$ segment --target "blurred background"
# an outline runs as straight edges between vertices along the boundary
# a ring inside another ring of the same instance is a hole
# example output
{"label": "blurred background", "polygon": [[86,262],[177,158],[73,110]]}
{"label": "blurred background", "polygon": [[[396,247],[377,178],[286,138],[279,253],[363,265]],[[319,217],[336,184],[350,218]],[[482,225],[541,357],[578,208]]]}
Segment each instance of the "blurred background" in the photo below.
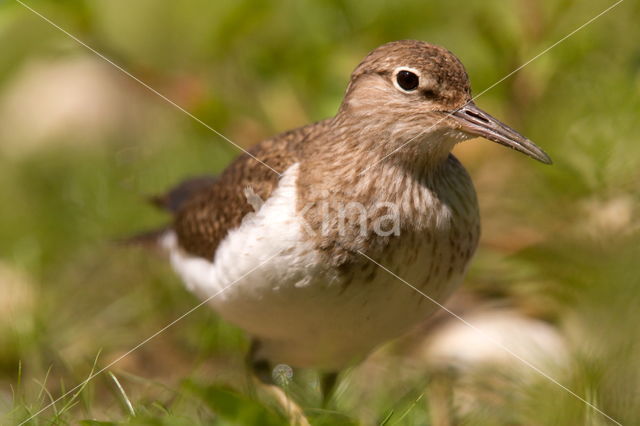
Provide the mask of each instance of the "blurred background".
{"label": "blurred background", "polygon": [[[297,370],[285,389],[301,404],[313,424],[609,425],[615,423],[515,358],[515,353],[623,425],[640,424],[640,45],[640,3],[625,1],[478,98],[476,104],[536,141],[556,162],[550,168],[484,140],[469,141],[455,149],[476,183],[483,216],[483,239],[463,289],[451,302],[450,308],[513,351],[510,355],[448,315],[440,315],[406,338],[383,347],[362,364],[346,372],[330,406],[321,410],[316,373]],[[220,172],[240,151],[15,1],[0,2],[0,344],[0,424],[18,424],[197,304],[161,258],[113,243],[121,237],[165,223],[169,218],[147,206],[146,198],[189,176]],[[612,5],[613,0],[366,1],[272,1],[28,0],[28,5],[241,146],[247,147],[267,136],[335,114],[352,69],[372,48],[392,40],[412,38],[443,45],[462,58],[477,94]],[[286,414],[248,387],[243,358],[249,344],[243,333],[203,307],[35,417],[28,424],[286,424]]]}

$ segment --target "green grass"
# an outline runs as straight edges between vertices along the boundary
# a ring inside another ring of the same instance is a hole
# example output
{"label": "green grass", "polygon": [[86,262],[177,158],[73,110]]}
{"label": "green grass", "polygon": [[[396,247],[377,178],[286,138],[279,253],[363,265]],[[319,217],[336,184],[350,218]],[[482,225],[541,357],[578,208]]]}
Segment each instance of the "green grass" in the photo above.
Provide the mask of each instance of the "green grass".
{"label": "green grass", "polygon": [[[40,63],[42,69],[95,56],[15,2],[0,3],[0,240],[0,424],[16,424],[27,419],[197,304],[164,262],[150,253],[113,244],[121,237],[165,223],[169,218],[145,205],[145,198],[189,176],[220,171],[239,151],[149,91],[104,65],[121,101],[96,101],[102,117],[117,117],[82,132],[83,108],[58,132],[38,133],[63,105],[43,92],[15,93],[16,82]],[[476,103],[523,132],[548,151],[556,163],[548,168],[485,141],[468,142],[458,152],[476,182],[483,214],[483,240],[465,285],[467,291],[510,304],[553,323],[566,337],[571,360],[559,381],[624,425],[640,424],[640,335],[637,325],[640,321],[640,225],[640,50],[639,5],[626,1],[479,98]],[[353,68],[370,49],[389,40],[412,37],[443,44],[463,59],[477,94],[612,4],[606,1],[435,2],[409,1],[227,2],[75,1],[34,1],[29,4],[244,147],[271,134],[334,114]],[[249,384],[242,360],[249,344],[244,334],[203,307],[31,419],[28,424],[287,425],[287,416],[271,399]],[[432,422],[431,392],[435,380],[405,341],[387,346],[364,364],[346,372],[331,406],[321,409],[316,372],[298,370],[286,390],[299,402],[314,425],[384,424],[420,425]],[[542,378],[501,388],[489,408],[462,416],[459,424],[480,425],[614,424],[557,386]],[[28,118],[26,127],[15,120],[16,112]],[[32,100],[20,108],[14,99]],[[51,105],[45,113],[33,106]]]}

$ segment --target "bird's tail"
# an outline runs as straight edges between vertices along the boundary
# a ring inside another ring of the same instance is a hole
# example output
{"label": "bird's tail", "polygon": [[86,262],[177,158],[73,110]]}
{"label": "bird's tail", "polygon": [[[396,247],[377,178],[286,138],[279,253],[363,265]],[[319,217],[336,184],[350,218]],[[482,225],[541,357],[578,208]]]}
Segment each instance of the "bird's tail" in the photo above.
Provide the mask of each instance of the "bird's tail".
{"label": "bird's tail", "polygon": [[168,227],[163,228],[155,229],[138,233],[131,236],[128,236],[117,240],[116,243],[126,246],[138,246],[148,248],[156,248],[160,244],[163,237],[170,231]]}
{"label": "bird's tail", "polygon": [[[152,205],[173,215],[175,215],[185,203],[201,190],[205,189],[214,183],[216,179],[214,176],[199,176],[187,180],[181,183],[166,193],[150,197],[148,200]],[[128,246],[136,246],[160,252],[163,252],[164,240],[167,235],[172,231],[169,225],[164,227],[142,232],[128,237],[122,238],[116,241],[119,245]]]}
{"label": "bird's tail", "polygon": [[167,254],[163,243],[164,239],[170,231],[170,227],[165,227],[163,228],[155,229],[138,233],[133,235],[118,239],[114,242],[119,246],[126,247],[138,247],[156,254],[163,257]]}

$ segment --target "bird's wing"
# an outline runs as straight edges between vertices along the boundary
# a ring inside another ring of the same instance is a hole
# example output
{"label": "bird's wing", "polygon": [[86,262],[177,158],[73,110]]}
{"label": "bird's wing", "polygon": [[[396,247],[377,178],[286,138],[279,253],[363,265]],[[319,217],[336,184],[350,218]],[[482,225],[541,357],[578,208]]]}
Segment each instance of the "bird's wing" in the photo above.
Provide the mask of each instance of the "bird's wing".
{"label": "bird's wing", "polygon": [[[253,210],[254,200],[247,198],[247,194],[256,199],[255,195],[266,201],[278,184],[281,174],[289,167],[299,161],[301,147],[308,138],[315,137],[322,131],[325,122],[319,122],[284,133],[260,143],[238,158],[212,182],[205,184],[193,191],[189,190],[203,181],[185,188],[191,194],[176,211],[172,228],[177,236],[178,243],[182,249],[191,254],[212,260],[219,244],[231,230],[239,226],[244,216]],[[173,206],[171,195],[165,205]],[[172,197],[181,200],[181,196]]]}

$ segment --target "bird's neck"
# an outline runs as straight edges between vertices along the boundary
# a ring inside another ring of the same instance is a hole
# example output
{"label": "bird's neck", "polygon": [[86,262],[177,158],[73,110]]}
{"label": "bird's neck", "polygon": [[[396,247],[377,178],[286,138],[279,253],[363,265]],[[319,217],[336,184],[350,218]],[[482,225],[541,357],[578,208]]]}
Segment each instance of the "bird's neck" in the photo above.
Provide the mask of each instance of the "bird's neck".
{"label": "bird's neck", "polygon": [[422,176],[435,172],[446,162],[453,147],[466,138],[459,132],[442,127],[426,128],[417,126],[409,119],[402,121],[395,120],[392,116],[362,115],[355,116],[342,111],[332,119],[324,138],[318,138],[318,142],[314,148],[316,156],[331,164],[333,169],[358,170],[361,177],[372,173],[372,177],[380,173],[374,170],[380,166]]}
{"label": "bird's neck", "polygon": [[335,194],[347,201],[353,201],[364,204],[379,202],[395,202],[401,193],[412,190],[412,185],[422,185],[426,182],[436,187],[440,181],[446,177],[450,161],[450,151],[459,139],[440,131],[428,132],[424,135],[407,127],[384,118],[367,120],[360,117],[356,121],[353,116],[339,114],[328,122],[325,122],[326,130],[321,137],[311,138],[305,145],[304,159],[300,168],[300,190],[310,199],[324,196],[329,193]]}

